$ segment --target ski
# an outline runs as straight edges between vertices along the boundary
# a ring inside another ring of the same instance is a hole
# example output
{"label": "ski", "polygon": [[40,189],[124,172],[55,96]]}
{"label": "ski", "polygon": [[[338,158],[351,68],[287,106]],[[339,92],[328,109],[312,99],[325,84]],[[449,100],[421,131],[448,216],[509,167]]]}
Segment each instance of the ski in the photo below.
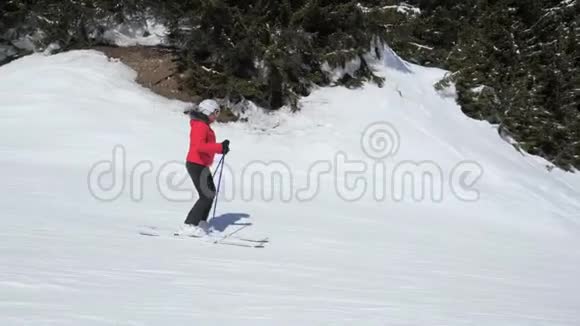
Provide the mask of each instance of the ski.
{"label": "ski", "polygon": [[245,225],[240,228],[224,235],[220,233],[214,235],[210,235],[210,236],[222,241],[228,239],[234,239],[247,242],[264,244],[269,242],[269,240],[267,237],[263,238],[254,239],[252,238],[236,236],[235,234],[247,227],[249,225]]}
{"label": "ski", "polygon": [[[171,238],[190,238],[202,240],[209,244],[219,244],[251,248],[265,248],[265,244],[269,243],[269,238],[255,238],[241,237],[234,235],[239,231],[245,227],[243,227],[232,232],[222,236],[211,235],[204,237],[182,237],[171,234]],[[148,236],[153,237],[163,237],[167,236],[162,232],[159,232],[158,228],[152,227],[147,227],[147,229],[141,230],[139,232],[140,235]]]}
{"label": "ski", "polygon": [[256,243],[252,242],[240,242],[229,240],[217,240],[212,242],[213,244],[224,245],[228,245],[241,247],[252,248],[265,248],[265,247],[264,243],[260,242]]}
{"label": "ski", "polygon": [[232,239],[236,239],[237,240],[249,242],[256,243],[263,243],[261,244],[269,243],[269,238],[255,239],[240,237],[232,237]]}

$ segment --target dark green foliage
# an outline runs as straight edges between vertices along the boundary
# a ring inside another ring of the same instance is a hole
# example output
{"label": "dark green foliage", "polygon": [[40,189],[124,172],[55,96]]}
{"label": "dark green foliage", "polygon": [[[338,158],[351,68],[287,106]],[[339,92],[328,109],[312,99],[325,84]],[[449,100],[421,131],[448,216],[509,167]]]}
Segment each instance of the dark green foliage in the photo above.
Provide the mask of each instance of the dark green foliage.
{"label": "dark green foliage", "polygon": [[[0,51],[5,51],[0,53],[0,65],[4,64],[16,58],[19,54],[16,48],[12,46],[10,40],[17,37],[13,31],[14,27],[21,25],[26,15],[26,8],[22,0],[11,0],[9,1],[4,1],[0,2]],[[6,53],[9,48],[10,50],[10,54]]]}
{"label": "dark green foliage", "polygon": [[116,1],[112,0],[10,0],[0,6],[0,40],[10,41],[39,31],[42,35],[36,38],[36,48],[42,50],[50,44],[55,43],[63,49],[89,47],[99,41],[105,27],[115,23],[120,23],[133,18],[133,14],[145,14],[147,7],[143,0]]}
{"label": "dark green foliage", "polygon": [[[477,119],[484,119],[499,125],[502,132],[510,134],[522,148],[531,153],[541,155],[564,169],[580,168],[580,111],[579,80],[580,54],[577,49],[580,39],[579,21],[580,13],[578,2],[557,0],[538,0],[524,1],[510,0],[424,1],[416,1],[423,9],[422,15],[407,22],[404,28],[411,31],[407,38],[392,42],[393,47],[404,57],[418,63],[443,67],[454,72],[453,77],[458,93],[458,102],[466,114]],[[413,41],[435,49],[418,51],[407,45]],[[474,88],[482,92],[473,92]]]}
{"label": "dark green foliage", "polygon": [[[267,108],[276,109],[286,104],[296,108],[298,97],[307,95],[313,84],[327,85],[329,81],[321,66],[326,62],[332,67],[342,66],[348,61],[358,58],[364,61],[362,56],[369,51],[371,42],[376,35],[371,30],[379,30],[357,6],[356,1],[327,1],[319,0],[289,1],[267,1],[203,0],[188,2],[185,6],[166,7],[159,11],[171,27],[171,40],[180,47],[181,67],[191,75],[189,86],[196,94],[225,98],[235,101],[244,98],[252,100]],[[359,85],[364,80],[382,82],[363,63],[363,68],[356,75],[338,82],[350,85]]]}

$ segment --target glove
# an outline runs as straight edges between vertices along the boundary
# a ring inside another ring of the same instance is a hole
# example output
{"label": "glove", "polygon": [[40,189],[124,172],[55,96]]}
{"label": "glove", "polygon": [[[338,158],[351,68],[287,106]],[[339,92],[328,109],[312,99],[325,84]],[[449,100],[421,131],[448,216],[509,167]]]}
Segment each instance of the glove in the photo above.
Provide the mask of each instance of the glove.
{"label": "glove", "polygon": [[227,140],[225,140],[221,143],[222,145],[222,154],[224,154],[224,155],[228,153],[230,149],[229,148],[230,141],[226,139]]}

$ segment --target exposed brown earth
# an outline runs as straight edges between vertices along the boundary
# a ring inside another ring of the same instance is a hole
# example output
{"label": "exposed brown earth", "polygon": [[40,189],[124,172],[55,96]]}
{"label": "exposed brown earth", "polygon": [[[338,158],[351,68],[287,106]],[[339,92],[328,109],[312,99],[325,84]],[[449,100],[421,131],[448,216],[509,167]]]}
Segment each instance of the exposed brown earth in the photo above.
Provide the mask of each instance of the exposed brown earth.
{"label": "exposed brown earth", "polygon": [[[136,81],[143,86],[162,96],[187,102],[199,103],[202,99],[198,96],[183,88],[182,74],[178,72],[178,68],[175,60],[175,56],[170,49],[155,47],[147,47],[141,46],[125,47],[98,46],[93,49],[104,53],[109,57],[118,59],[136,71],[138,75]],[[235,121],[239,118],[229,110],[224,110],[218,119],[222,122]]]}
{"label": "exposed brown earth", "polygon": [[116,47],[100,46],[93,48],[104,53],[109,57],[118,59],[133,69],[138,73],[137,82],[143,86],[148,88],[158,94],[171,99],[176,99],[188,102],[198,102],[200,98],[184,90],[181,86],[181,76],[177,71],[177,65],[174,61],[175,57],[171,50],[163,48],[138,46],[132,47]]}

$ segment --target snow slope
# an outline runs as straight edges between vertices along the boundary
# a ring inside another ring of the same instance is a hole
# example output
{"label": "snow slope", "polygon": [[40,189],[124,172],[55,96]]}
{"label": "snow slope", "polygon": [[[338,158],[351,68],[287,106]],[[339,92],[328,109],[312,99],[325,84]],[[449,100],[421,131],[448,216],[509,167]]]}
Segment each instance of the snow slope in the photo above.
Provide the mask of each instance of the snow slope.
{"label": "snow slope", "polygon": [[[52,56],[32,55],[0,67],[0,206],[2,210],[0,237],[0,325],[298,325],[564,325],[580,325],[580,176],[557,171],[548,172],[542,159],[519,153],[499,138],[493,125],[465,117],[451,98],[437,94],[431,86],[445,71],[409,65],[388,50],[376,69],[387,78],[383,89],[369,84],[362,89],[322,88],[302,100],[303,109],[298,115],[285,111],[267,115],[255,110],[247,113],[249,122],[214,126],[219,139],[230,138],[232,151],[227,158],[224,191],[212,226],[229,232],[250,223],[240,234],[270,237],[271,242],[265,250],[213,245],[190,239],[141,236],[137,231],[149,225],[168,235],[182,223],[193,199],[190,182],[182,175],[189,130],[186,117],[180,113],[186,103],[166,100],[137,85],[134,71],[93,51],[75,51]],[[406,184],[400,176],[420,163],[435,176],[440,173],[440,189],[421,199],[400,191],[428,189]],[[259,165],[275,161],[279,171],[291,171],[285,183],[254,182],[246,177],[249,170],[265,171],[274,165]],[[117,144],[116,173],[94,177],[106,169]],[[133,168],[147,172],[142,179],[131,176]],[[319,177],[307,178],[319,169],[331,171]],[[346,168],[340,158],[360,165]],[[354,175],[342,173],[358,168],[364,172]],[[373,185],[382,180],[385,192]]]}

